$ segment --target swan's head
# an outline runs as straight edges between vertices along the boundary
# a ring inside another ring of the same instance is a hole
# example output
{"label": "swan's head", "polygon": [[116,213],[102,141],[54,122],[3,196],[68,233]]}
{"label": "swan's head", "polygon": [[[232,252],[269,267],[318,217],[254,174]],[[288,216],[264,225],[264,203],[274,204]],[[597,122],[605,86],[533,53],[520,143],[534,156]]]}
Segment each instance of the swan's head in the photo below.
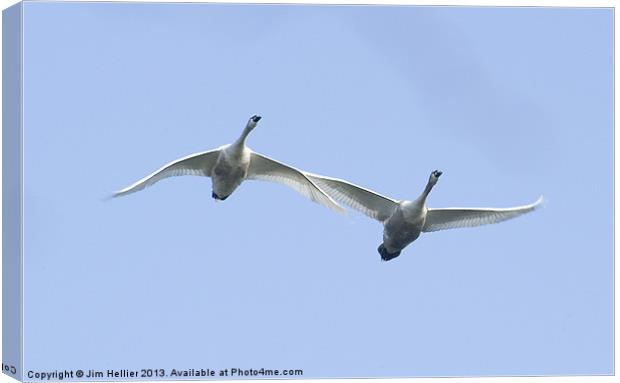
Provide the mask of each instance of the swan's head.
{"label": "swan's head", "polygon": [[438,170],[435,170],[431,172],[429,179],[429,184],[434,185],[436,184],[439,178],[443,173],[442,172]]}
{"label": "swan's head", "polygon": [[255,128],[257,124],[261,119],[263,117],[256,115],[254,115],[248,120],[247,127],[251,129]]}

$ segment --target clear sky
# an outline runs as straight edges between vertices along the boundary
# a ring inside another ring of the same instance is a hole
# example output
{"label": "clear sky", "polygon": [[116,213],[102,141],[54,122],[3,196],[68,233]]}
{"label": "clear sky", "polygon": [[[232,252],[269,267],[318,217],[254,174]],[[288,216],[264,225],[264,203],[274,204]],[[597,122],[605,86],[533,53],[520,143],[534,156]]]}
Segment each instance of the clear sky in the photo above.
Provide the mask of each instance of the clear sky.
{"label": "clear sky", "polygon": [[[607,374],[613,373],[612,255],[612,11],[608,9],[293,6],[180,4],[26,3],[24,16],[25,238],[25,370],[94,368],[301,368],[307,377]],[[234,141],[252,113],[264,116],[247,141],[251,149],[308,171],[343,178],[397,199],[417,198],[434,168],[445,172],[427,200],[430,207],[469,206],[507,207],[532,202],[542,193],[548,200],[544,209],[499,225],[424,234],[393,261],[382,263],[376,250],[382,239],[382,225],[354,211],[344,217],[307,200],[281,184],[247,181],[225,202],[212,201],[210,179],[194,177],[169,178],[140,193],[103,203],[102,198],[177,158]]]}

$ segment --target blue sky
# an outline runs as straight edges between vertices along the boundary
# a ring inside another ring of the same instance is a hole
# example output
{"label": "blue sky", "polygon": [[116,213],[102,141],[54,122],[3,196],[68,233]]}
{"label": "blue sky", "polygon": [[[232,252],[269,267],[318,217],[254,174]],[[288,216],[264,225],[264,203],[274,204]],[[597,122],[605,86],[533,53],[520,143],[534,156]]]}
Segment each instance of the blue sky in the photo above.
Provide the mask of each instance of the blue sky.
{"label": "blue sky", "polygon": [[[612,11],[608,9],[293,6],[180,4],[26,3],[24,16],[25,268],[25,370],[134,368],[303,368],[306,377],[606,374],[612,373],[612,200]],[[102,197],[133,182],[173,159],[234,141],[252,113],[264,116],[247,141],[252,149],[305,170],[346,179],[397,199],[417,198],[433,168],[445,172],[428,199],[429,207],[521,205],[546,195],[546,208],[500,225],[424,234],[393,261],[381,262],[376,249],[381,241],[382,225],[352,211],[346,218],[308,201],[282,185],[247,181],[224,203],[211,200],[211,180],[193,177],[170,178],[140,193],[103,203]]]}

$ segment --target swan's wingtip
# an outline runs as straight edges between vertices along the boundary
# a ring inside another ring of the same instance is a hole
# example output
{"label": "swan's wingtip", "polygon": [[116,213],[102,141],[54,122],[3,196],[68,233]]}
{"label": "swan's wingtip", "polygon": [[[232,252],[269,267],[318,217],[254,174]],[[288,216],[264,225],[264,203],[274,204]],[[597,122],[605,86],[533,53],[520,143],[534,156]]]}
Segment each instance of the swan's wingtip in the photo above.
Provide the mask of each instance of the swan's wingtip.
{"label": "swan's wingtip", "polygon": [[106,202],[112,199],[113,199],[118,196],[118,193],[114,192],[115,193],[110,193],[106,195],[106,196],[101,199],[103,201],[101,202]]}
{"label": "swan's wingtip", "polygon": [[108,194],[107,196],[103,198],[103,201],[106,201],[120,197],[125,195],[128,194],[126,189],[122,189]]}
{"label": "swan's wingtip", "polygon": [[534,207],[541,207],[546,205],[547,201],[547,199],[543,196],[545,195],[540,195],[539,197],[533,204]]}

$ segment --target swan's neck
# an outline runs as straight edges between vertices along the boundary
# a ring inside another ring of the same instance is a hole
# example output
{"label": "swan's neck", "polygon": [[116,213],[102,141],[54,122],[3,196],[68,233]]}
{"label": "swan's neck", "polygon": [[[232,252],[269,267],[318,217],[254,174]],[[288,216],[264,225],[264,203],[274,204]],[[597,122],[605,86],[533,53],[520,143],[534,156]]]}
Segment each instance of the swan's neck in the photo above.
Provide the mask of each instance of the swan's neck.
{"label": "swan's neck", "polygon": [[434,185],[434,184],[429,181],[426,186],[424,190],[418,198],[418,201],[424,204],[428,196]]}
{"label": "swan's neck", "polygon": [[246,146],[245,145],[246,140],[249,134],[252,130],[252,128],[248,125],[246,125],[240,136],[231,146],[239,150]]}

